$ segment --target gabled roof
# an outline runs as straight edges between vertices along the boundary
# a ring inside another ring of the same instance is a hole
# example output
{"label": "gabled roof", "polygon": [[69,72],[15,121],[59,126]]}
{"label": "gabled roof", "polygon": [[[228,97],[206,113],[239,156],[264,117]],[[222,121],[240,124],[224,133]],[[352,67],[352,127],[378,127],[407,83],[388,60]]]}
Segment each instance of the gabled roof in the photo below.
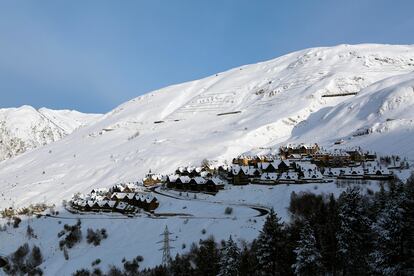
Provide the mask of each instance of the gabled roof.
{"label": "gabled roof", "polygon": [[364,175],[364,171],[362,167],[348,167],[344,169],[346,170],[345,171],[344,174],[347,175]]}
{"label": "gabled roof", "polygon": [[170,182],[175,182],[179,177],[179,175],[175,174],[171,175],[170,176],[169,174],[168,179]]}
{"label": "gabled roof", "polygon": [[204,184],[208,181],[202,177],[194,177],[193,180],[198,184]]}
{"label": "gabled roof", "polygon": [[323,176],[319,170],[315,170],[313,171],[305,171],[304,174],[303,179],[323,179]]}
{"label": "gabled roof", "polygon": [[127,195],[127,193],[117,192],[116,192],[112,194],[111,198],[122,199],[124,199]]}
{"label": "gabled roof", "polygon": [[276,173],[264,173],[262,174],[260,179],[263,180],[277,180],[278,176],[278,174]]}
{"label": "gabled roof", "polygon": [[286,180],[297,180],[298,178],[298,174],[295,172],[285,172],[280,175],[279,179]]}
{"label": "gabled roof", "polygon": [[180,176],[179,178],[182,183],[189,183],[191,179],[189,176]]}

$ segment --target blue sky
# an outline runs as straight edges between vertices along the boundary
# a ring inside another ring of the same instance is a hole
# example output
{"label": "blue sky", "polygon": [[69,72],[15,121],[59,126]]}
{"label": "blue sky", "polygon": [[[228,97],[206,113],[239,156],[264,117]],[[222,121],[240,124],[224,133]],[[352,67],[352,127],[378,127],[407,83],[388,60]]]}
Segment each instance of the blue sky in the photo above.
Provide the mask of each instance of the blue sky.
{"label": "blue sky", "polygon": [[0,108],[27,104],[38,108],[43,106],[56,109],[75,109],[85,112],[106,112],[126,101],[150,91],[169,85],[200,78],[244,64],[255,63],[308,47],[364,43],[414,44],[414,0],[349,0],[345,1],[327,0],[277,1],[253,0],[125,0],[121,1],[93,0],[78,1],[72,0],[54,0],[30,1],[0,0]]}

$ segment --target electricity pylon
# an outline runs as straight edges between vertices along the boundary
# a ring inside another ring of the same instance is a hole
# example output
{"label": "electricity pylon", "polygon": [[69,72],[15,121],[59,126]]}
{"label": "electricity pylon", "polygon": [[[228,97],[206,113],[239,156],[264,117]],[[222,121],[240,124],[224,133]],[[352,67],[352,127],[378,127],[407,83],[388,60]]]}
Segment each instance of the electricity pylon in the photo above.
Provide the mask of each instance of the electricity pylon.
{"label": "electricity pylon", "polygon": [[158,250],[163,251],[163,255],[162,262],[163,265],[168,265],[172,258],[171,257],[171,249],[175,248],[170,246],[170,242],[175,240],[170,239],[170,235],[174,233],[169,232],[168,228],[166,225],[164,232],[159,236],[163,236],[163,240],[156,243],[163,243],[163,247]]}

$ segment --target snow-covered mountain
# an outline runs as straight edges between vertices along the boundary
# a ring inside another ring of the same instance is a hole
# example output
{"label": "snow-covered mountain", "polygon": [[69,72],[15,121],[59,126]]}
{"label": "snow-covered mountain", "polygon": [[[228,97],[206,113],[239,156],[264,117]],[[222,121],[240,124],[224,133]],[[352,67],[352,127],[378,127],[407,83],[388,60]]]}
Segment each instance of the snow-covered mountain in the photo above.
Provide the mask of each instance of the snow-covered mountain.
{"label": "snow-covered mountain", "polygon": [[37,110],[30,106],[23,106],[19,108],[10,108],[0,109],[0,161],[17,155],[31,149],[48,144],[61,139],[71,133],[76,129],[96,121],[100,115],[92,114],[84,114],[76,111],[64,110],[52,110],[44,108]]}
{"label": "snow-covered mountain", "polygon": [[[94,187],[109,186],[117,182],[140,179],[149,169],[162,173],[172,172],[179,165],[198,164],[204,159],[227,160],[246,151],[263,151],[275,149],[282,143],[297,141],[310,143],[318,142],[329,147],[337,139],[346,138],[349,146],[362,144],[367,148],[373,148],[384,153],[393,153],[398,150],[413,159],[414,144],[407,134],[401,144],[397,145],[395,139],[399,134],[412,132],[413,107],[412,92],[414,61],[414,46],[405,46],[365,44],[361,45],[341,45],[334,47],[306,49],[265,62],[240,67],[202,79],[168,87],[136,98],[116,108],[97,121],[73,133],[66,138],[0,164],[0,188],[4,193],[0,208],[14,204],[18,206],[41,201],[59,203],[76,192],[85,192]],[[368,135],[353,136],[360,133]]]}
{"label": "snow-covered mountain", "polygon": [[301,123],[293,130],[291,140],[308,140],[313,139],[321,142],[325,144],[332,144],[336,140],[343,140],[346,147],[353,146],[359,146],[381,152],[385,152],[397,154],[408,157],[413,161],[414,153],[414,72],[388,78],[384,80],[377,82],[363,90],[356,96],[351,98],[336,106],[322,109],[310,115],[308,119]]}
{"label": "snow-covered mountain", "polygon": [[[97,258],[102,261],[100,267],[105,270],[110,264],[121,265],[123,257],[130,260],[138,254],[144,257],[143,268],[160,264],[162,257],[158,242],[165,225],[174,234],[172,254],[186,251],[185,246],[211,235],[218,241],[232,236],[238,242],[256,238],[266,218],[251,206],[273,208],[284,221],[289,219],[288,207],[291,193],[307,191],[318,194],[332,193],[336,196],[347,187],[333,183],[227,186],[215,196],[200,194],[181,195],[170,191],[169,197],[158,193],[160,204],[156,211],[160,214],[177,214],[159,219],[144,214],[131,218],[118,214],[72,214],[62,208],[60,203],[79,191],[85,193],[96,187],[109,187],[118,182],[139,180],[151,168],[153,172],[170,173],[180,165],[199,164],[204,158],[224,161],[244,152],[260,153],[277,150],[279,145],[291,142],[318,143],[331,148],[337,139],[345,142],[338,147],[361,146],[381,153],[400,154],[414,161],[414,46],[374,45],[373,44],[306,49],[270,61],[240,67],[199,80],[172,86],[138,97],[101,116],[90,116],[66,111],[35,110],[29,107],[3,111],[9,137],[29,138],[42,144],[61,139],[0,163],[0,208],[27,206],[31,203],[57,204],[58,216],[46,216],[39,219],[25,216],[19,228],[8,227],[6,231],[0,231],[0,255],[5,256],[15,251],[18,246],[26,242],[40,246],[44,255],[42,266],[45,275],[71,275],[77,269],[90,267]],[[57,236],[64,224],[73,225],[79,217],[82,221],[82,230],[105,228],[109,236],[98,248],[83,241],[69,250],[69,260],[64,259]],[[26,229],[30,224],[38,238],[28,240]],[[361,187],[374,191],[379,189],[378,183],[366,183]],[[231,206],[234,210],[230,216],[225,214],[224,209]],[[89,124],[72,132],[76,128],[85,123]],[[8,220],[0,218],[0,226]]]}

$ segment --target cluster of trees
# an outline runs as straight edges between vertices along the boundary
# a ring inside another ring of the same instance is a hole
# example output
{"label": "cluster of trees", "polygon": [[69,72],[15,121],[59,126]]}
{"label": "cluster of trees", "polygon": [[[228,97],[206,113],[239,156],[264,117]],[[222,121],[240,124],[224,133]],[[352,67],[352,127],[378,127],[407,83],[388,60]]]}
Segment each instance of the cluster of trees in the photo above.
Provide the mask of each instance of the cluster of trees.
{"label": "cluster of trees", "polygon": [[87,230],[87,242],[88,244],[92,244],[95,246],[101,245],[100,244],[101,240],[105,239],[108,237],[106,229],[102,228],[103,229],[98,229],[94,231],[93,229],[89,228]]}
{"label": "cluster of trees", "polygon": [[64,237],[59,241],[59,246],[60,250],[63,250],[64,252],[65,259],[68,259],[68,255],[67,250],[71,248],[82,240],[81,222],[78,218],[77,224],[73,225],[64,224],[64,229],[60,232],[58,234],[58,238]]}
{"label": "cluster of trees", "polygon": [[8,263],[3,269],[4,272],[9,275],[42,275],[43,273],[42,269],[38,266],[43,262],[43,257],[40,248],[36,246],[31,247],[26,243],[19,247],[15,252],[10,255],[8,259]]}
{"label": "cluster of trees", "polygon": [[218,245],[212,237],[202,241],[197,245],[193,244],[189,252],[175,257],[167,267],[162,266],[142,271],[140,275],[414,275],[414,175],[405,184],[394,180],[377,192],[362,193],[358,186],[349,187],[337,200],[332,196],[315,195],[310,193],[292,194],[290,207],[291,219],[289,223],[282,223],[275,212],[270,213],[257,239],[250,244],[244,244],[240,247],[230,238]]}
{"label": "cluster of trees", "polygon": [[[81,269],[72,274],[74,276],[100,276],[104,275],[109,276],[133,276],[142,275],[139,271],[140,264],[143,260],[143,256],[138,256],[129,261],[124,258],[122,261],[123,265],[123,269],[116,266],[110,266],[107,272],[105,274],[99,267],[95,267],[91,272],[89,269]],[[98,265],[101,261],[99,258],[92,263],[92,267]]]}

